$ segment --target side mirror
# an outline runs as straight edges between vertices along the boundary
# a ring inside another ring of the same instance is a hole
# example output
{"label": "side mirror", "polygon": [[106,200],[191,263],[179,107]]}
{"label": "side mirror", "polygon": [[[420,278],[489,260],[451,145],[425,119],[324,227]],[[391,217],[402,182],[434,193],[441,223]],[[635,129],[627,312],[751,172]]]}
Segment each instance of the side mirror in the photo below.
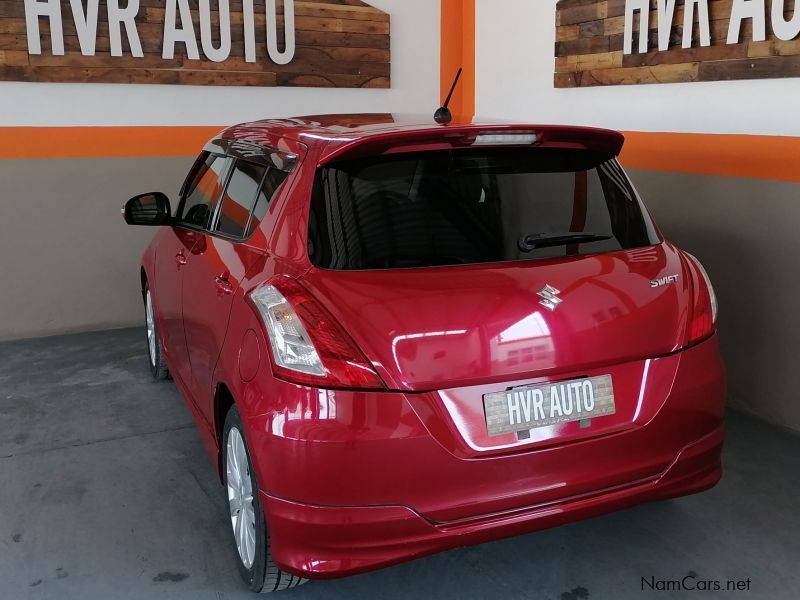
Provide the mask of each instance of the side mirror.
{"label": "side mirror", "polygon": [[125,222],[130,225],[155,226],[166,224],[171,219],[171,210],[169,200],[167,196],[160,192],[152,192],[145,194],[137,195],[126,202],[123,211]]}

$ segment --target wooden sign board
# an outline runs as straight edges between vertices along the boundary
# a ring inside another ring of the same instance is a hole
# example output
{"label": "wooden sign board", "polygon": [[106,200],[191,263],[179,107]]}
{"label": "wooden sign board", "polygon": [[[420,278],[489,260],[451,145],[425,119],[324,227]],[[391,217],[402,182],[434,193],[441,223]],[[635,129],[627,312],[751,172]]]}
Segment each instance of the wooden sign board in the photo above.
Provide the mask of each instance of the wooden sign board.
{"label": "wooden sign board", "polygon": [[[557,3],[555,88],[567,88],[629,84],[667,83],[769,78],[800,77],[800,0],[561,0]],[[646,14],[646,22],[642,23],[641,14]]]}
{"label": "wooden sign board", "polygon": [[82,82],[305,87],[390,88],[390,15],[359,0],[43,0],[0,0],[0,80],[43,82]]}

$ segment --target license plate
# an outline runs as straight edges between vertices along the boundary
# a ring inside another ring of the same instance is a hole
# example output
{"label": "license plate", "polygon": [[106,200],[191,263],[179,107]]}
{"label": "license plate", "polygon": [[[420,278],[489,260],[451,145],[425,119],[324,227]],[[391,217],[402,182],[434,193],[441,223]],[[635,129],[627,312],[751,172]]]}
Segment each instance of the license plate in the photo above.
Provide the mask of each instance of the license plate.
{"label": "license plate", "polygon": [[611,375],[593,377],[520,387],[501,392],[490,393],[483,396],[485,415],[489,435],[497,435],[529,430],[554,424],[584,420],[615,413],[614,398]]}

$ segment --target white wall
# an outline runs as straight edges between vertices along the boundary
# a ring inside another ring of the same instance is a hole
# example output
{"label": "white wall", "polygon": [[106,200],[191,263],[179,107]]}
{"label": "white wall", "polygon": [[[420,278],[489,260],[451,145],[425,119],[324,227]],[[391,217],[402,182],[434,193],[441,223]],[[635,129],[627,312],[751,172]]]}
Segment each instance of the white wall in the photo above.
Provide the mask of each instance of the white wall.
{"label": "white wall", "polygon": [[207,125],[225,125],[268,117],[281,117],[325,113],[358,112],[433,112],[439,103],[440,5],[439,0],[369,0],[370,4],[391,14],[392,88],[387,90],[365,89],[262,88],[166,85],[110,84],[72,84],[0,82],[0,126]]}
{"label": "white wall", "polygon": [[556,0],[476,0],[476,63],[477,79],[476,110],[479,116],[522,120],[540,123],[565,123],[606,127],[631,131],[651,131],[780,135],[800,135],[800,121],[797,117],[797,99],[800,94],[800,79],[619,86],[572,89],[553,89]]}

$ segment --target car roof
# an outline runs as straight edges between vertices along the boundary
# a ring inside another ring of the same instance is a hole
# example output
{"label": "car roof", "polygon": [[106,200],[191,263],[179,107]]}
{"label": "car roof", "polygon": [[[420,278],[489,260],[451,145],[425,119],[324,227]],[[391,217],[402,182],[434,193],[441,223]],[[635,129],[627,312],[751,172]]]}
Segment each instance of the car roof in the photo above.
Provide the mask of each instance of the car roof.
{"label": "car roof", "polygon": [[380,132],[418,130],[443,127],[435,123],[431,115],[398,114],[386,113],[358,113],[354,114],[329,114],[304,116],[281,119],[266,119],[238,125],[229,128],[224,132],[233,137],[242,138],[258,131],[266,132],[301,141],[310,136],[334,141],[344,136],[353,139]]}
{"label": "car roof", "polygon": [[309,147],[321,147],[323,155],[329,157],[337,155],[346,148],[371,139],[391,137],[399,139],[408,136],[419,136],[436,137],[440,134],[450,134],[480,131],[517,130],[544,132],[551,138],[559,135],[593,141],[618,155],[625,138],[619,132],[603,129],[562,125],[540,125],[519,122],[495,120],[487,121],[473,120],[466,122],[456,120],[448,125],[437,124],[431,115],[395,113],[355,113],[351,114],[327,114],[278,119],[267,119],[234,125],[224,130],[220,136],[224,139],[239,141],[263,146],[278,147],[277,140],[281,138],[297,141]]}

